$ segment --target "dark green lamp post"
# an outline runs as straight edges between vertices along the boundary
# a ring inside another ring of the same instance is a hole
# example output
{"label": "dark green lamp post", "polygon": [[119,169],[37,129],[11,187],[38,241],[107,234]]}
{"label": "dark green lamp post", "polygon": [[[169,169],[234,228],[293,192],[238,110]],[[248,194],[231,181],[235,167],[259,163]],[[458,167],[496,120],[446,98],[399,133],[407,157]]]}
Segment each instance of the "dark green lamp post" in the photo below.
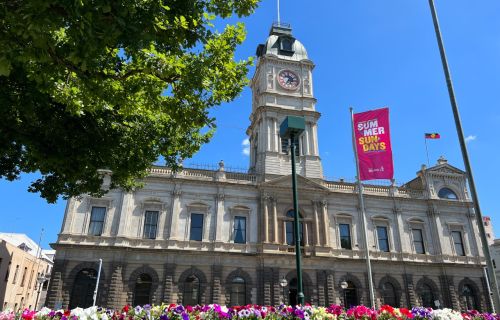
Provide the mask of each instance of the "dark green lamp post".
{"label": "dark green lamp post", "polygon": [[286,116],[280,126],[280,136],[285,139],[290,139],[290,151],[292,171],[292,184],[293,196],[294,218],[294,232],[296,261],[297,281],[297,303],[303,305],[304,303],[304,299],[302,277],[301,259],[300,240],[299,217],[296,176],[295,155],[295,150],[296,146],[295,141],[298,136],[305,130],[305,120],[303,117],[291,116]]}

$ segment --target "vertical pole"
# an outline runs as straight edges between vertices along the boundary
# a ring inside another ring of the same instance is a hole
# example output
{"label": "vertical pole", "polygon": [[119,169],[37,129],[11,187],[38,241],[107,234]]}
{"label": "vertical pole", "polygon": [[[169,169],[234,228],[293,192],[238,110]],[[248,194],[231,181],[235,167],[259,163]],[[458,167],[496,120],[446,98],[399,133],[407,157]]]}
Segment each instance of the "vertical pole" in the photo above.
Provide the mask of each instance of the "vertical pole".
{"label": "vertical pole", "polygon": [[[488,301],[489,301],[491,306],[494,306],[493,298],[492,297],[493,293],[490,286],[489,278],[488,274],[487,269],[485,266],[483,269],[484,276],[486,280],[486,282],[488,293]],[[494,313],[494,310],[493,311]]]}
{"label": "vertical pole", "polygon": [[364,242],[366,253],[366,260],[368,276],[368,282],[370,303],[370,307],[373,308],[375,307],[374,302],[375,301],[372,274],[367,233],[366,224],[367,226],[366,218],[364,202],[363,193],[363,186],[360,179],[359,162],[358,156],[355,139],[353,108],[351,106],[350,110],[351,116],[352,140],[355,157],[357,177],[358,193],[358,197],[361,211],[362,219],[361,218],[362,225]]}
{"label": "vertical pole", "polygon": [[38,301],[42,284],[38,284],[39,278],[39,274],[38,276],[39,271],[41,256],[42,252],[41,243],[43,237],[44,229],[45,228],[42,228],[40,234],[38,245],[37,254],[37,258],[36,277],[37,285],[38,291],[37,289],[37,294],[35,302],[35,307],[34,305],[35,310],[38,310]]}
{"label": "vertical pole", "polygon": [[93,297],[93,306],[97,305],[96,304],[96,300],[98,291],[98,289],[100,278],[102,266],[102,259],[99,259],[99,266],[98,273],[97,277],[96,284]]}
{"label": "vertical pole", "polygon": [[298,304],[303,305],[304,303],[304,299],[302,279],[301,259],[300,240],[299,217],[298,201],[297,190],[296,171],[295,164],[295,135],[291,133],[290,140],[291,138],[290,148],[291,154],[292,176],[293,201],[294,211],[294,223],[295,247],[296,259],[297,281],[297,298]]}
{"label": "vertical pole", "polygon": [[425,133],[424,135],[424,139],[426,151],[427,165],[430,166],[429,158],[428,149],[427,142],[427,138],[425,137]]}
{"label": "vertical pole", "polygon": [[280,24],[280,0],[277,0],[277,17],[278,27]]}
{"label": "vertical pole", "polygon": [[490,287],[493,293],[493,298],[492,313],[500,306],[500,301],[495,273],[489,249],[483,222],[483,217],[481,213],[479,201],[476,190],[472,169],[470,163],[461,122],[461,120],[455,96],[451,76],[441,35],[437,14],[433,0],[429,0],[429,4],[431,11],[435,31],[447,85],[449,97],[454,117],[456,129],[460,144],[463,159],[469,184],[475,212],[477,215],[477,222],[481,239],[483,252],[486,260],[490,284]]}

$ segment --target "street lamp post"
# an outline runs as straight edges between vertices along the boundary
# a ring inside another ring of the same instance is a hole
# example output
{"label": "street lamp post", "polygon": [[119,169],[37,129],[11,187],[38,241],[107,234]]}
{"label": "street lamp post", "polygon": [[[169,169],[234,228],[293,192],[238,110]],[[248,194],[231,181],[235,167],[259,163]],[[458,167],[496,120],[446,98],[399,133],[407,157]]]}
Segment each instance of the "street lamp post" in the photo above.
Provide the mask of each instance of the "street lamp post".
{"label": "street lamp post", "polygon": [[283,277],[279,284],[282,288],[283,293],[283,297],[282,301],[284,305],[285,303],[285,289],[288,284],[287,280]]}
{"label": "street lamp post", "polygon": [[493,294],[492,314],[500,308],[500,299],[494,267],[489,248],[483,221],[483,217],[481,211],[473,174],[463,131],[461,119],[451,77],[450,69],[447,60],[436,11],[434,0],[429,0],[429,4],[439,49],[444,73],[447,85],[450,102],[455,122],[456,129],[460,144],[461,151],[469,184],[469,188],[473,203],[480,237],[484,256],[486,260],[487,269],[489,277],[485,280],[488,281]]}
{"label": "street lamp post", "polygon": [[36,282],[37,280],[37,288],[38,286],[37,294],[35,302],[35,309],[38,310],[38,303],[40,294],[43,284],[47,279],[48,281],[48,276],[46,276],[42,273],[41,275],[37,277]]}
{"label": "street lamp post", "polygon": [[305,120],[303,117],[291,116],[286,116],[280,126],[280,136],[285,139],[290,139],[290,149],[292,177],[293,204],[294,210],[294,230],[296,261],[297,283],[297,300],[298,304],[303,305],[304,303],[304,298],[302,280],[301,258],[300,243],[299,215],[297,189],[295,157],[295,141],[305,129]]}
{"label": "street lamp post", "polygon": [[344,301],[344,307],[347,308],[346,299],[346,290],[348,286],[348,284],[345,280],[340,283],[340,287],[342,288]]}

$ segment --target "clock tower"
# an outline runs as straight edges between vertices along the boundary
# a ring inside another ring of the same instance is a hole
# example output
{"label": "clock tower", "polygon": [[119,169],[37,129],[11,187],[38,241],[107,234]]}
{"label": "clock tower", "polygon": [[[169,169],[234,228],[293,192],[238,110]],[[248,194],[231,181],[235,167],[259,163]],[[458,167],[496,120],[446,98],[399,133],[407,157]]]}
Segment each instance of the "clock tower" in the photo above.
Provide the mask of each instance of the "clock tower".
{"label": "clock tower", "polygon": [[322,167],[318,149],[317,134],[317,122],[321,114],[315,110],[316,100],[313,95],[312,77],[313,63],[308,57],[306,50],[300,42],[293,37],[291,27],[282,23],[272,25],[267,42],[258,46],[256,54],[258,59],[255,72],[250,84],[253,95],[252,104],[251,123],[247,130],[250,143],[250,171],[257,174],[264,180],[269,180],[277,176],[291,174],[291,160],[289,148],[291,141],[280,138],[279,127],[284,118],[289,115],[305,117],[305,132],[292,143],[296,143],[296,168],[298,174],[310,178],[323,179]]}

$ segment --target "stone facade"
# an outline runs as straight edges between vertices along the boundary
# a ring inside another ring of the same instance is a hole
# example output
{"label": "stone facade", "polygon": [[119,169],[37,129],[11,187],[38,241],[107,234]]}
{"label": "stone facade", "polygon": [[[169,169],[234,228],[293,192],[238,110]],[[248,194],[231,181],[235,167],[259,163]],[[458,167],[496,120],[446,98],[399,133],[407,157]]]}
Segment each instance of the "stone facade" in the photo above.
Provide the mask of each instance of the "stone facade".
{"label": "stone facade", "polygon": [[[57,252],[47,304],[51,306],[84,306],[89,300],[89,293],[81,288],[94,281],[99,259],[104,259],[97,300],[99,305],[115,307],[142,302],[215,303],[225,304],[248,303],[275,305],[283,302],[294,303],[296,286],[294,235],[290,233],[291,188],[290,159],[284,144],[290,143],[279,138],[279,125],[286,114],[306,117],[306,131],[300,138],[297,161],[299,205],[302,227],[303,284],[306,301],[316,305],[328,305],[334,303],[368,303],[367,278],[363,234],[355,184],[342,181],[328,181],[323,178],[317,138],[317,121],[321,115],[315,110],[312,81],[313,64],[301,43],[293,37],[288,27],[274,26],[266,43],[259,46],[257,68],[251,84],[254,96],[248,131],[251,149],[249,173],[226,172],[222,161],[218,170],[185,169],[174,173],[169,168],[154,166],[142,189],[131,192],[112,190],[103,198],[84,196],[69,199],[60,235],[54,246]],[[431,168],[422,167],[415,179],[399,187],[366,185],[364,189],[367,215],[367,232],[377,304],[390,303],[395,306],[433,305],[438,299],[441,306],[463,309],[471,306],[485,310],[488,306],[482,267],[484,263],[476,217],[467,191],[465,173],[441,159]],[[300,80],[292,90],[279,85],[278,78],[282,70],[291,70]],[[350,284],[344,292],[340,286],[343,280]],[[280,287],[280,280],[287,279],[287,287]]]}
{"label": "stone facade", "polygon": [[18,311],[26,308],[35,309],[39,309],[44,303],[50,278],[50,275],[53,262],[53,252],[41,249],[36,243],[25,234],[13,233],[0,233],[0,311],[8,309]]}

